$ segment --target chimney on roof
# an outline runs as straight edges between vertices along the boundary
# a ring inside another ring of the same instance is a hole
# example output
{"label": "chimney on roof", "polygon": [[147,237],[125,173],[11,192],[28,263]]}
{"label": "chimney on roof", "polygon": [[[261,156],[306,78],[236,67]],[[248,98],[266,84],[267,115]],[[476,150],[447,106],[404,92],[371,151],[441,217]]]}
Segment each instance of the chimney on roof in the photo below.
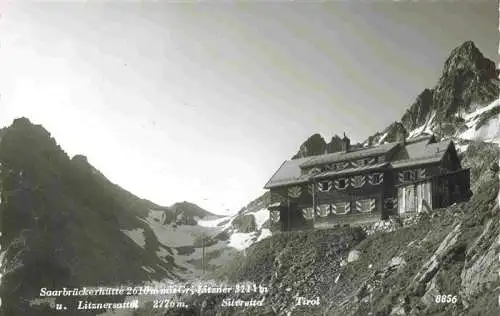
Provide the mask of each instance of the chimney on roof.
{"label": "chimney on roof", "polygon": [[344,131],[344,136],[342,140],[342,151],[347,152],[350,150],[350,140],[346,135]]}
{"label": "chimney on roof", "polygon": [[402,132],[398,132],[396,136],[396,141],[400,143],[403,146],[405,146],[406,142],[406,138],[404,133]]}

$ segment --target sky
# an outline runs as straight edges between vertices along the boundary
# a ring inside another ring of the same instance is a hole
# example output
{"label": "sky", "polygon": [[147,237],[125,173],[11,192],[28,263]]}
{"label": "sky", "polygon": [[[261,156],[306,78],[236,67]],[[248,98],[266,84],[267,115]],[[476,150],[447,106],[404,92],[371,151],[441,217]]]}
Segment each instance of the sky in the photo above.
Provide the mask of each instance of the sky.
{"label": "sky", "polygon": [[473,40],[487,58],[498,61],[498,1],[378,2],[343,1],[303,2],[216,2],[60,1],[12,2],[0,3],[0,126],[8,126],[14,118],[24,116],[46,128],[70,156],[82,154],[112,181],[133,193],[161,205],[188,200],[216,214],[232,214],[264,192],[263,187],[281,163],[296,153],[301,143],[314,133],[320,133],[328,140],[335,134],[346,132],[353,142],[362,141],[375,132],[398,120],[422,89],[435,86],[450,50],[467,40]]}

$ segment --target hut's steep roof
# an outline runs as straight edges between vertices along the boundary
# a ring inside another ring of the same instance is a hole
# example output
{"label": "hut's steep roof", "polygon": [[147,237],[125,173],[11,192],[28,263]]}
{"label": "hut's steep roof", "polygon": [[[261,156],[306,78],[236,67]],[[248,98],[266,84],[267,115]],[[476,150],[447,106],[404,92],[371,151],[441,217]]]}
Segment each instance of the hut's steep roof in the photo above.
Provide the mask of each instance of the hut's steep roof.
{"label": "hut's steep roof", "polygon": [[[427,164],[439,163],[443,158],[445,154],[453,143],[451,140],[436,142],[433,135],[426,135],[410,139],[405,142],[404,146],[399,142],[388,143],[373,147],[359,149],[347,152],[339,152],[302,158],[289,160],[285,161],[266,184],[264,188],[267,189],[284,186],[305,183],[320,178],[331,177],[372,170],[387,168],[395,168],[395,169]],[[385,154],[400,146],[392,160],[387,162],[355,168],[349,168],[341,170],[327,171],[317,174],[310,175],[303,172],[302,169],[331,163],[347,161]]]}

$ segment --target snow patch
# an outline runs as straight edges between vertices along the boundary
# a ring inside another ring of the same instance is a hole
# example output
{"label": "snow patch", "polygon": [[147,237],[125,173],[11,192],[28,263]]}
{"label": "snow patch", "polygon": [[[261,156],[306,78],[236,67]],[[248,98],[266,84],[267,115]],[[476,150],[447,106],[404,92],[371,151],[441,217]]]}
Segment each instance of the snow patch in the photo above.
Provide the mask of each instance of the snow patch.
{"label": "snow patch", "polygon": [[148,218],[146,220],[140,219],[144,222],[149,225],[153,232],[160,243],[168,247],[176,247],[189,245],[193,245],[196,237],[202,229],[200,227],[188,225],[182,225],[175,228],[172,226],[167,225],[163,225]]}
{"label": "snow patch", "polygon": [[483,125],[476,130],[476,127],[480,120],[481,114],[500,106],[500,99],[497,99],[487,106],[480,108],[473,112],[469,113],[465,116],[467,130],[460,134],[458,137],[467,140],[478,140],[500,144],[500,118],[497,116],[490,119]]}
{"label": "snow patch", "polygon": [[155,270],[150,267],[142,266],[142,269],[149,273],[155,273]]}
{"label": "snow patch", "polygon": [[137,244],[144,249],[146,244],[146,241],[144,235],[144,229],[139,228],[132,230],[120,230]]}
{"label": "snow patch", "polygon": [[500,121],[498,117],[496,117],[491,119],[477,130],[475,124],[469,128],[458,137],[468,140],[481,140],[489,142],[500,143]]}
{"label": "snow patch", "polygon": [[469,145],[465,144],[464,145],[456,143],[455,146],[456,150],[461,153],[465,152],[467,150],[468,146]]}
{"label": "snow patch", "polygon": [[383,144],[383,143],[385,139],[388,135],[388,132],[387,132],[385,133],[384,133],[377,143],[379,145]]}
{"label": "snow patch", "polygon": [[408,138],[412,138],[420,135],[424,133],[431,134],[433,133],[432,128],[432,124],[435,118],[436,114],[436,112],[432,112],[429,118],[426,122],[426,123],[418,127],[411,131],[410,132]]}
{"label": "snow patch", "polygon": [[202,220],[201,219],[197,221],[198,225],[204,227],[212,228],[216,228],[218,224],[228,219],[228,218],[226,215],[225,217],[212,219]]}
{"label": "snow patch", "polygon": [[486,106],[480,108],[472,112],[468,113],[464,116],[464,118],[466,121],[476,117],[483,113],[488,111],[496,107],[500,106],[500,99],[497,99],[493,101],[493,102]]}
{"label": "snow patch", "polygon": [[272,234],[270,230],[266,228],[265,228],[261,230],[261,233],[256,241],[257,242],[261,241],[262,240],[271,236],[272,236]]}
{"label": "snow patch", "polygon": [[233,233],[230,238],[229,246],[241,251],[247,248],[254,243],[255,234],[257,234],[255,232],[249,233],[244,233],[236,232],[238,233]]}
{"label": "snow patch", "polygon": [[412,138],[417,136],[421,134],[421,132],[422,134],[425,128],[425,125],[423,125],[421,126],[417,128],[416,128],[410,132],[408,138]]}
{"label": "snow patch", "polygon": [[424,132],[424,133],[431,134],[433,133],[432,128],[436,114],[436,112],[432,112],[432,113],[429,119],[425,125]]}

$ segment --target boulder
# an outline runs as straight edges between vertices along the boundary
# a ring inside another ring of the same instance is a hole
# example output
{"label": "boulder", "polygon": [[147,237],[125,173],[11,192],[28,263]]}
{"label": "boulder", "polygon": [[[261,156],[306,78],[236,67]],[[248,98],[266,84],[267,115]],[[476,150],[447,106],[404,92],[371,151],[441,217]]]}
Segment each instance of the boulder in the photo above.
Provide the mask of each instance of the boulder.
{"label": "boulder", "polygon": [[347,261],[348,263],[358,261],[360,257],[360,252],[357,250],[351,250],[348,255]]}
{"label": "boulder", "polygon": [[394,268],[396,268],[400,266],[404,266],[406,263],[406,261],[402,258],[398,256],[396,257],[394,257],[389,261],[388,266],[389,269]]}

